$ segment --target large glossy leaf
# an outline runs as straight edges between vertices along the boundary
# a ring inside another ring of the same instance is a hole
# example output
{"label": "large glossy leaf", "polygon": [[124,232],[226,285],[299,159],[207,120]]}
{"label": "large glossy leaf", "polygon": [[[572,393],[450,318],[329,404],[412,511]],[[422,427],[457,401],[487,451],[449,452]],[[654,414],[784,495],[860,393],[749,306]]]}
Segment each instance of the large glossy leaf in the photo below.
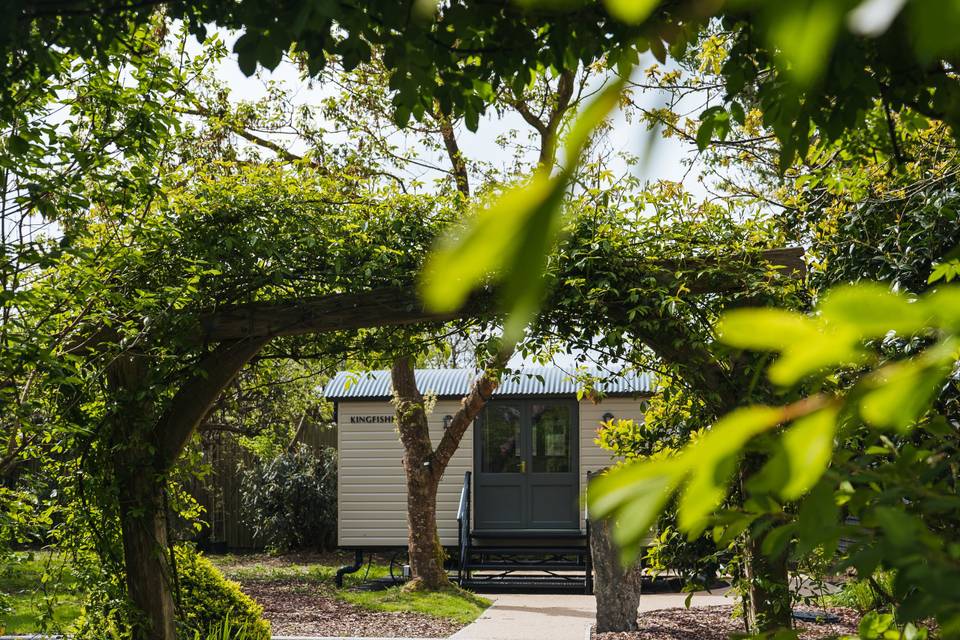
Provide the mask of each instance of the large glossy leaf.
{"label": "large glossy leaf", "polygon": [[815,338],[818,332],[815,322],[799,313],[781,309],[765,308],[735,310],[724,314],[718,325],[718,334],[720,339],[727,344],[744,349],[780,351],[798,343],[802,343]]}
{"label": "large glossy leaf", "polygon": [[817,483],[829,464],[832,457],[837,426],[837,407],[828,407],[797,420],[783,433],[776,452],[767,462],[758,474],[751,479],[749,487],[752,492],[776,494],[786,500],[795,500],[807,492]]}
{"label": "large glossy leaf", "polygon": [[736,460],[746,443],[755,436],[777,425],[782,419],[782,409],[773,407],[756,406],[738,409],[724,417],[713,426],[707,435],[700,439],[683,453],[686,467],[691,470],[691,476],[684,489],[678,509],[678,526],[692,536],[700,534],[706,525],[707,518],[724,500]]}

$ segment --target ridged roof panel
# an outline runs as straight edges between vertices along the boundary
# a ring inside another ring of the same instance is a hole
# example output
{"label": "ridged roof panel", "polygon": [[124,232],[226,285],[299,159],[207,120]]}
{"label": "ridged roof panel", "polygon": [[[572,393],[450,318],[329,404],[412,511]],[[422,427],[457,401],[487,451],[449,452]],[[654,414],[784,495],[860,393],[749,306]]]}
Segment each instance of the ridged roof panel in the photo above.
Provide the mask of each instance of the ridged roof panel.
{"label": "ridged roof panel", "polygon": [[[554,367],[526,367],[504,377],[493,396],[568,396],[575,397],[581,385],[562,369]],[[364,372],[339,371],[325,387],[323,394],[329,400],[390,398],[392,394],[390,372],[385,370]],[[478,372],[470,369],[417,369],[415,373],[418,387],[422,393],[435,395],[439,397],[460,397],[466,394]],[[653,393],[653,383],[650,374],[630,371],[621,375],[606,374],[606,380],[596,386],[607,395],[643,395]],[[590,375],[601,376],[595,371],[589,371]]]}

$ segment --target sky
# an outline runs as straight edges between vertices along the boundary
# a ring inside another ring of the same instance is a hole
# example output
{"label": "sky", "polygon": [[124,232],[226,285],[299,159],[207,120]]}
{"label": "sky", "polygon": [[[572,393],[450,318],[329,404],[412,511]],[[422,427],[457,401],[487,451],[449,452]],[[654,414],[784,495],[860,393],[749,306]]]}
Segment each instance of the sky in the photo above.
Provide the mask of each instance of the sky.
{"label": "sky", "polygon": [[[644,125],[628,124],[621,113],[613,115],[613,131],[610,137],[616,149],[642,157],[653,139],[653,146],[643,167],[633,171],[642,171],[641,178],[648,181],[667,180],[683,183],[686,189],[698,198],[707,197],[707,191],[700,182],[698,170],[690,171],[681,161],[696,151],[690,145],[675,138],[650,137]],[[261,68],[255,76],[247,77],[241,72],[234,56],[230,55],[221,62],[216,72],[217,78],[230,89],[232,101],[255,101],[265,96],[268,81],[277,81],[295,89],[298,103],[317,103],[330,89],[317,83],[310,87],[300,79],[298,69],[286,59],[272,72]],[[491,112],[480,120],[478,132],[473,133],[460,126],[458,132],[458,141],[465,154],[473,159],[494,164],[503,163],[505,153],[496,143],[498,136],[513,129],[528,133],[531,129],[515,111],[509,111],[501,118]],[[638,102],[645,107],[659,106],[664,98],[650,91],[639,96]],[[219,34],[230,51],[237,36],[220,30]],[[647,60],[641,60],[640,70],[655,62],[649,54]],[[625,163],[615,163],[614,170],[627,171]],[[446,159],[438,156],[437,165],[446,166]],[[427,182],[437,175],[419,174]]]}

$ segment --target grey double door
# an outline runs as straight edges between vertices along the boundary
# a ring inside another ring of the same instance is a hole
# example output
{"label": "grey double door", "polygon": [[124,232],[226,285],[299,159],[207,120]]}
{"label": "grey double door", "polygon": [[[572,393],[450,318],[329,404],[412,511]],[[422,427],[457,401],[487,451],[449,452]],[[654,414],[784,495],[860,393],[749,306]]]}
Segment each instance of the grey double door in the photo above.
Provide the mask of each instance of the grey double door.
{"label": "grey double door", "polygon": [[477,422],[475,430],[474,491],[474,529],[483,531],[562,530],[579,529],[578,422],[578,405],[575,401],[533,399],[529,400],[494,400],[489,402]]}

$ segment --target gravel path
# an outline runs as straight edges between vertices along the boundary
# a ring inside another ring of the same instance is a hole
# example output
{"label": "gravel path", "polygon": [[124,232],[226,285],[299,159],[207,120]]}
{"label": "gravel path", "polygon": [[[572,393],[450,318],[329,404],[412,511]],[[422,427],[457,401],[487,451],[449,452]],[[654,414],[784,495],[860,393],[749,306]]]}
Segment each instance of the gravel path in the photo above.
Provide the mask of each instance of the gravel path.
{"label": "gravel path", "polygon": [[[710,606],[687,609],[664,609],[640,613],[638,620],[640,629],[636,632],[616,633],[593,633],[594,640],[725,640],[733,633],[743,633],[744,629],[742,619],[732,617],[733,606]],[[838,622],[830,624],[823,624],[793,621],[803,640],[815,640],[828,637],[856,634],[859,617],[855,611],[841,608],[830,608],[826,610],[840,618]]]}
{"label": "gravel path", "polygon": [[323,586],[307,581],[245,581],[241,583],[243,591],[255,599],[264,609],[264,616],[270,623],[274,635],[321,636],[394,637],[416,637],[445,638],[463,626],[451,621],[415,613],[389,612],[373,612],[335,599],[325,592]]}

